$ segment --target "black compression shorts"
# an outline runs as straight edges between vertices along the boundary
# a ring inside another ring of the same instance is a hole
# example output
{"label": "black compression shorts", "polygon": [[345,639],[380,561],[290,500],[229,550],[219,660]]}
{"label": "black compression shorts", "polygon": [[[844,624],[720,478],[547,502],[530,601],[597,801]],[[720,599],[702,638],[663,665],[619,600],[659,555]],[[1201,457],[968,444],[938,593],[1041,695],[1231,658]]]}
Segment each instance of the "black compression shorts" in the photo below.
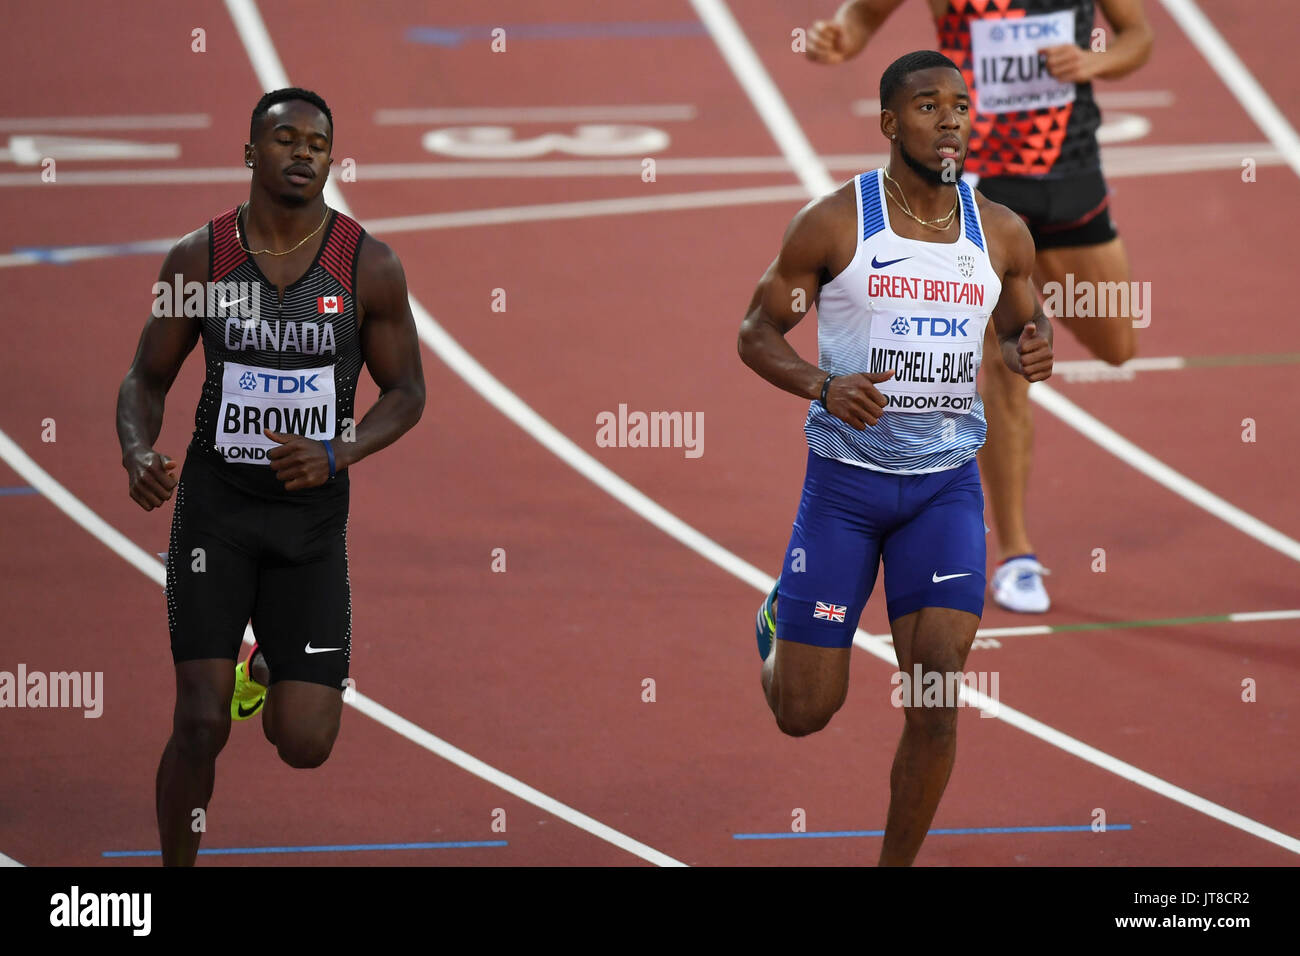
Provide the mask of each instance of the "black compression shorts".
{"label": "black compression shorts", "polygon": [[1023,177],[980,177],[976,188],[988,199],[1006,206],[1019,215],[1026,222],[1038,250],[1063,247],[1097,245],[1116,238],[1118,233],[1109,213],[1109,191],[1101,171],[1057,179],[1039,179]]}
{"label": "black compression shorts", "polygon": [[250,621],[274,683],[284,680],[305,681],[340,688],[348,674],[350,658],[351,612],[346,540],[350,486],[344,482],[322,495],[270,498],[257,496],[232,485],[219,474],[222,467],[254,467],[216,463],[188,453],[176,492],[168,558],[166,593],[173,662],[216,658],[237,659],[245,627]]}

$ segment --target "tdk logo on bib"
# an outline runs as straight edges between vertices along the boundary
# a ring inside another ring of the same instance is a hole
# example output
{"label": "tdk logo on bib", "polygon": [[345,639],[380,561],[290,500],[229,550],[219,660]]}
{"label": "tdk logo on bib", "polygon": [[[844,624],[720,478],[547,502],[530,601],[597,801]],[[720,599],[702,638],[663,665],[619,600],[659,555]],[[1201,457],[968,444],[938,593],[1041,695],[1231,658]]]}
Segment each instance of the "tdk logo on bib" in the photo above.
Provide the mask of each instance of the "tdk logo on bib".
{"label": "tdk logo on bib", "polygon": [[217,419],[214,445],[227,461],[267,465],[269,451],[277,445],[264,434],[267,430],[318,439],[334,437],[336,431],[335,412],[335,387],[333,366],[312,369],[280,370],[246,366],[227,361],[224,367],[222,405]]}
{"label": "tdk logo on bib", "polygon": [[916,317],[906,318],[900,316],[893,320],[890,327],[892,332],[899,335],[915,334],[920,336],[933,337],[956,336],[966,337],[967,333],[966,328],[969,318],[959,320],[942,317]]}
{"label": "tdk logo on bib", "polygon": [[267,394],[302,394],[321,391],[316,382],[320,373],[304,374],[260,373],[244,372],[240,377],[238,383],[241,389],[257,391]]}
{"label": "tdk logo on bib", "polygon": [[1007,21],[992,26],[989,37],[996,42],[1001,42],[1009,37],[1012,41],[1018,41],[1023,38],[1035,40],[1053,39],[1060,43],[1073,41],[1073,35],[1065,39],[1062,30],[1063,20],[1049,20],[1042,22],[1031,19],[1022,23]]}

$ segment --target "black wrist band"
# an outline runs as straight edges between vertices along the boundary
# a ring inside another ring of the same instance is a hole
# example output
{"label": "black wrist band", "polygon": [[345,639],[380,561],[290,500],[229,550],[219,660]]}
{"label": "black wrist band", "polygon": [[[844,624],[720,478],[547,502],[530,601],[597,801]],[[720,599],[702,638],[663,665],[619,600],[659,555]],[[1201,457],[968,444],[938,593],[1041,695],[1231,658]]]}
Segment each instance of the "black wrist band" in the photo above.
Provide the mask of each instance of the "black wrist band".
{"label": "black wrist band", "polygon": [[831,382],[838,374],[832,373],[827,375],[822,387],[819,401],[820,401],[824,408],[826,407],[826,400],[829,386]]}

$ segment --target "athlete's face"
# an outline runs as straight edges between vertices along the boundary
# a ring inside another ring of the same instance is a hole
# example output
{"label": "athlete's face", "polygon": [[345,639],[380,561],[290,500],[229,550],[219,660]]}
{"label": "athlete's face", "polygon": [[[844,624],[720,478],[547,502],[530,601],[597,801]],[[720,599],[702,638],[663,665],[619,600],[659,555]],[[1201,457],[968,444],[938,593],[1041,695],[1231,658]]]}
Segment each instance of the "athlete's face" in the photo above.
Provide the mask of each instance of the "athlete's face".
{"label": "athlete's face", "polygon": [[958,71],[944,66],[913,72],[896,96],[892,107],[881,111],[881,131],[896,142],[906,163],[923,177],[937,183],[955,183],[960,177],[966,156],[971,129],[970,96],[964,80]]}
{"label": "athlete's face", "polygon": [[324,187],[331,162],[332,132],[328,118],[318,109],[305,101],[291,100],[271,106],[263,120],[256,142],[246,147],[246,159],[251,159],[254,165],[254,176],[265,189],[289,204],[304,204],[318,196]]}

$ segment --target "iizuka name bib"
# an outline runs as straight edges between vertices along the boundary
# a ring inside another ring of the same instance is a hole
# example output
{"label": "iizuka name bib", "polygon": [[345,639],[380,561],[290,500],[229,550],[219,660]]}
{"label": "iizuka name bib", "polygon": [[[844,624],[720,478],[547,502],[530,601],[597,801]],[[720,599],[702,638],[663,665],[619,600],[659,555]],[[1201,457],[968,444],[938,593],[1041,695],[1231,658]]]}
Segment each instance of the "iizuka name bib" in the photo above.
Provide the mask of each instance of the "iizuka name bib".
{"label": "iizuka name bib", "polygon": [[969,25],[977,110],[982,113],[1005,113],[1063,106],[1076,100],[1076,85],[1055,80],[1048,71],[1045,57],[1040,51],[1047,47],[1075,43],[1075,13],[1072,9],[1057,12],[1025,16],[1020,18],[972,20]]}

